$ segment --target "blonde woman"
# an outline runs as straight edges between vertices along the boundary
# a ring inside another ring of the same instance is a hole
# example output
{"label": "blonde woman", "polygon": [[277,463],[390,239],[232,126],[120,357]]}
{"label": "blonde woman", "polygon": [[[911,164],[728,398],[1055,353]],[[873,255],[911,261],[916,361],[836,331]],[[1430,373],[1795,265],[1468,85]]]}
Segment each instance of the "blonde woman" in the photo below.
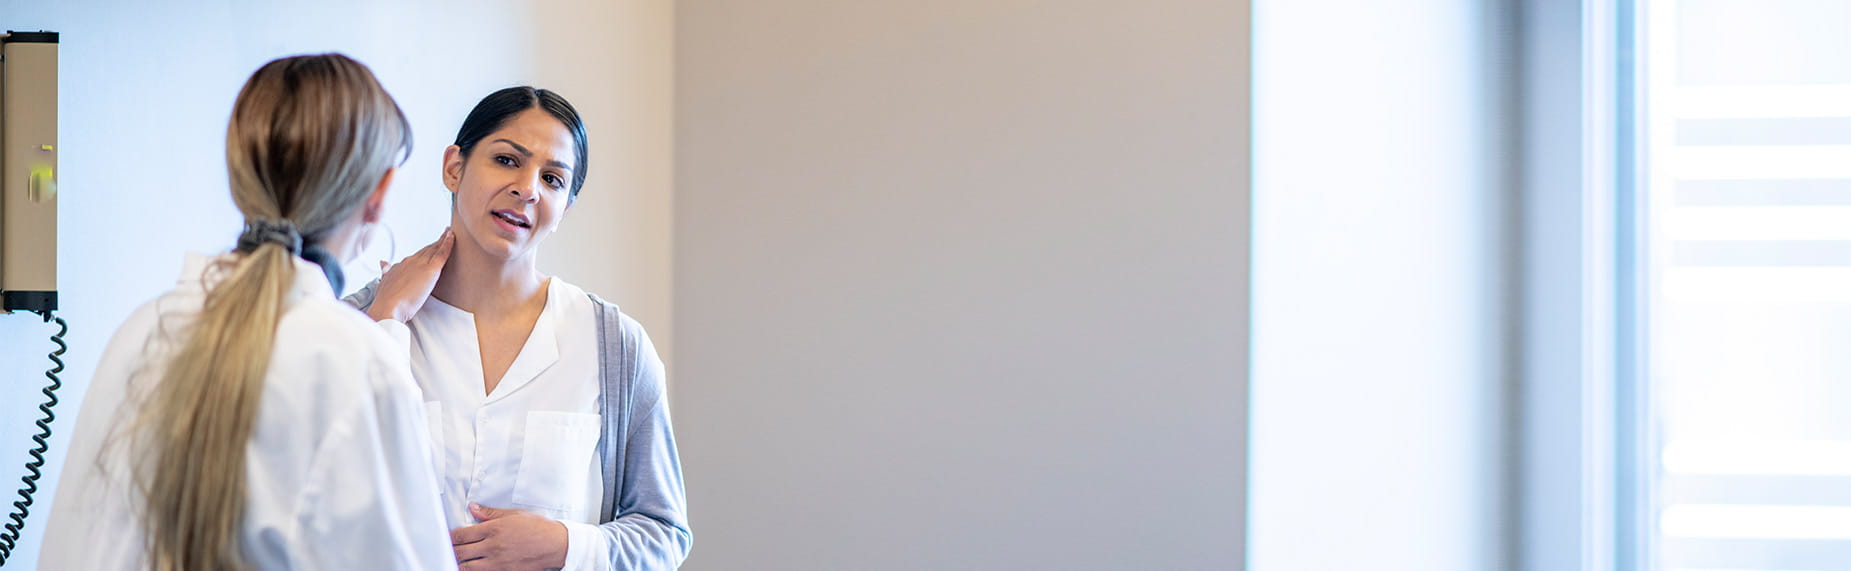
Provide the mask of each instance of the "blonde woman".
{"label": "blonde woman", "polygon": [[229,254],[188,257],[177,287],[138,309],[109,342],[87,393],[46,534],[40,568],[100,570],[339,569],[438,569],[455,567],[441,511],[420,397],[409,371],[404,349],[365,316],[337,300],[341,262],[354,256],[366,227],[378,220],[391,176],[410,148],[410,128],[399,108],[366,67],[344,55],[332,54],[275,59],[256,71],[238,95],[228,130],[226,151],[232,197],[245,219],[245,230]]}

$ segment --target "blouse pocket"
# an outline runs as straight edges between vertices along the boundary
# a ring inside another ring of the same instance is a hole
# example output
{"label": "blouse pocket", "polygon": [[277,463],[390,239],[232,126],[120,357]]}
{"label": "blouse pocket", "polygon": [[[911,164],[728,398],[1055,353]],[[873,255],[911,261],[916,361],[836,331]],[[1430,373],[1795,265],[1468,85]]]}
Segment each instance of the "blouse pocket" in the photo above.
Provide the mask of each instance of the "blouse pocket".
{"label": "blouse pocket", "polygon": [[600,416],[595,414],[542,411],[528,412],[523,440],[522,452],[512,499],[516,505],[549,511],[560,515],[575,514],[586,510],[589,491],[589,474],[593,473],[600,428]]}

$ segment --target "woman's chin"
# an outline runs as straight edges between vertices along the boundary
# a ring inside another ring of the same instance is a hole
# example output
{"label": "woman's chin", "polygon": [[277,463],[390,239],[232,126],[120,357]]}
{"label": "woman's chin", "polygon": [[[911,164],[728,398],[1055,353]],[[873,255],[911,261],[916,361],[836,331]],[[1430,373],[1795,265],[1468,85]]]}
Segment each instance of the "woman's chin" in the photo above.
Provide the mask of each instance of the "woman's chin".
{"label": "woman's chin", "polygon": [[[533,236],[524,231],[513,232],[494,226],[463,225],[461,234],[466,234],[468,242],[472,243],[489,259],[511,262],[531,257],[537,243]],[[459,235],[458,245],[463,246],[464,235]]]}
{"label": "woman's chin", "polygon": [[524,245],[505,241],[498,241],[485,245],[484,251],[493,259],[505,262],[512,262],[529,257],[531,250]]}

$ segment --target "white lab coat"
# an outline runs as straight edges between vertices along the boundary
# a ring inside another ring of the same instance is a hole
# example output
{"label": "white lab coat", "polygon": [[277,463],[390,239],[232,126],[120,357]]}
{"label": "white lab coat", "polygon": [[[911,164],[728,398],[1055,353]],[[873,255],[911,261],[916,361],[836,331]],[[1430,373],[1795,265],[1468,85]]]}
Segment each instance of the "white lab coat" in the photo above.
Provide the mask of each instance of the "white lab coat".
{"label": "white lab coat", "polygon": [[[362,314],[336,299],[319,267],[298,258],[287,309],[278,325],[275,344],[247,454],[247,501],[237,540],[248,563],[257,569],[455,569],[454,557],[441,511],[420,392],[410,377],[404,349]],[[129,570],[146,568],[144,534],[138,516],[142,504],[129,470],[135,452],[121,433],[134,420],[152,383],[157,383],[185,325],[197,316],[206,288],[200,277],[213,258],[191,255],[176,289],[140,307],[114,335],[102,356],[81,409],[47,527],[40,562],[41,569]]]}

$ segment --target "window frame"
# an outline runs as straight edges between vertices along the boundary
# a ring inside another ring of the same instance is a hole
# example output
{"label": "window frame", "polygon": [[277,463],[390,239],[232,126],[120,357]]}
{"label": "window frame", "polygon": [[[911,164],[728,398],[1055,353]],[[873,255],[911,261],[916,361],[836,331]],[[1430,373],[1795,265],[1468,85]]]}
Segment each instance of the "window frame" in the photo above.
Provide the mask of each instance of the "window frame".
{"label": "window frame", "polygon": [[1643,116],[1639,111],[1642,68],[1633,54],[1642,38],[1637,0],[1585,0],[1578,2],[1522,1],[1522,108],[1521,177],[1522,271],[1519,409],[1522,450],[1518,461],[1518,568],[1531,570],[1640,571],[1653,569],[1652,531],[1656,525],[1654,480],[1658,442],[1652,414],[1645,339],[1650,320],[1644,300],[1651,275],[1639,265],[1645,254],[1646,207],[1639,145]]}

